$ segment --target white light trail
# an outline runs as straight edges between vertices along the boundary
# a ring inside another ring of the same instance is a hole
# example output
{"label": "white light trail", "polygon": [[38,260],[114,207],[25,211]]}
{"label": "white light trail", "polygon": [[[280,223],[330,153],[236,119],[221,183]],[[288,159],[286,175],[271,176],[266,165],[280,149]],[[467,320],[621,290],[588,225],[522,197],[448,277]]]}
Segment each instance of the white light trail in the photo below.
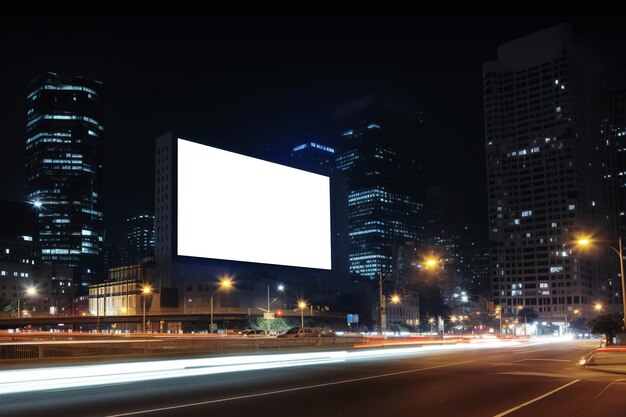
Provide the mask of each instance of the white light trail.
{"label": "white light trail", "polygon": [[0,395],[5,394],[76,388],[172,378],[189,377],[225,373],[327,364],[350,361],[369,360],[395,356],[415,356],[426,352],[492,348],[507,346],[514,347],[522,344],[519,342],[490,341],[481,344],[433,345],[376,349],[357,349],[349,351],[330,351],[278,354],[233,356],[191,359],[164,360],[111,364],[53,367],[0,371]]}

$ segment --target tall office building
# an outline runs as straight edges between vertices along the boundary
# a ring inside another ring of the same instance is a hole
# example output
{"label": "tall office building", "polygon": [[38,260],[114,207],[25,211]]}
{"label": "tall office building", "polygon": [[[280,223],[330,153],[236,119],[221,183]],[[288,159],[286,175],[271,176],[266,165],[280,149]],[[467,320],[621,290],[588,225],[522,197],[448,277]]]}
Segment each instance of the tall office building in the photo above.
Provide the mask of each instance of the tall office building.
{"label": "tall office building", "polygon": [[410,265],[406,255],[415,252],[415,246],[422,238],[422,204],[417,200],[420,184],[419,119],[410,113],[370,96],[336,109],[335,115],[339,131],[334,169],[347,177],[349,190],[348,201],[348,211],[350,254],[350,271],[353,280],[371,280],[377,282],[381,274],[387,280],[384,292],[390,295],[395,293],[404,297],[401,305],[394,306],[388,310],[387,322],[412,326],[417,325],[419,318],[418,296],[413,273],[406,265]]}
{"label": "tall office building", "polygon": [[579,310],[587,317],[593,316],[593,305],[598,302],[606,306],[609,289],[617,278],[615,270],[619,261],[602,245],[586,250],[575,245],[576,238],[592,235],[599,239],[611,241],[616,238],[611,226],[614,221],[602,179],[607,175],[607,143],[603,128],[603,92],[593,51],[575,37],[569,24],[561,24],[499,46],[496,61],[484,64],[484,94],[489,217],[490,267],[493,301],[503,307],[504,314],[514,314],[517,309],[524,307],[533,308],[542,318],[561,323],[571,319],[574,310]]}
{"label": "tall office building", "polygon": [[305,169],[308,168],[317,171],[327,172],[333,169],[335,156],[335,149],[329,146],[324,145],[314,141],[308,141],[295,146],[292,150],[291,155],[292,162],[296,165]]}
{"label": "tall office building", "polygon": [[370,96],[337,109],[335,113],[339,129],[338,150],[335,161],[337,171],[342,173],[348,178],[349,190],[348,204],[349,210],[350,274],[375,280],[381,272],[386,275],[394,270],[394,246],[402,241],[415,241],[421,237],[421,215],[422,205],[417,200],[420,179],[419,128],[418,120],[382,104]]}
{"label": "tall office building", "polygon": [[155,236],[154,227],[155,219],[154,214],[147,211],[139,211],[127,219],[127,229],[126,233],[129,261],[132,263],[140,263],[142,259],[154,256]]}
{"label": "tall office building", "polygon": [[79,77],[65,77],[52,73],[45,73],[35,78],[28,86],[27,103],[26,144],[27,192],[28,198],[39,210],[39,235],[43,263],[75,266],[80,293],[86,293],[89,283],[103,279],[103,211],[102,188],[103,144],[102,103],[102,83]]}

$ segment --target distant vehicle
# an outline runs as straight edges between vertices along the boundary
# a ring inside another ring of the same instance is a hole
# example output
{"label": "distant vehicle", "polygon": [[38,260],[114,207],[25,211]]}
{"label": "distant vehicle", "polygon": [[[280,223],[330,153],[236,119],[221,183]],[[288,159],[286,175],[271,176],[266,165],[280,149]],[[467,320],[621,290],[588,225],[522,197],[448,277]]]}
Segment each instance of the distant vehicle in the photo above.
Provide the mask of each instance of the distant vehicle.
{"label": "distant vehicle", "polygon": [[266,337],[267,335],[265,331],[261,330],[246,330],[242,332],[242,337]]}
{"label": "distant vehicle", "polygon": [[588,333],[578,333],[577,336],[578,339],[589,339],[593,336]]}
{"label": "distant vehicle", "polygon": [[286,332],[276,337],[281,338],[291,338],[314,337],[332,337],[336,335],[333,330],[314,327],[295,327],[290,329]]}

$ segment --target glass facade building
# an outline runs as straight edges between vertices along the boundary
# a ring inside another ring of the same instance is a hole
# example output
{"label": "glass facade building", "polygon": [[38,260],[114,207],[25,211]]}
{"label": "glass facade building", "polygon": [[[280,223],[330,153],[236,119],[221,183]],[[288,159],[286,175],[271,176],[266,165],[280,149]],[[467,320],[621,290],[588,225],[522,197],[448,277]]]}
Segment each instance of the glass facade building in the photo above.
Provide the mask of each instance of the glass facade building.
{"label": "glass facade building", "polygon": [[422,227],[421,220],[422,204],[417,201],[421,171],[419,144],[419,120],[371,97],[367,97],[337,109],[335,114],[339,129],[335,162],[335,170],[347,176],[349,188],[348,207],[349,215],[350,271],[353,278],[377,279],[380,273],[386,275],[397,270],[395,250],[402,242],[420,240]]}
{"label": "glass facade building", "polygon": [[27,197],[38,210],[39,236],[43,263],[74,266],[80,293],[87,293],[88,283],[103,280],[103,243],[104,237],[103,218],[102,181],[103,160],[102,83],[79,77],[65,77],[52,73],[45,73],[34,79],[28,86],[27,101],[26,140]]}
{"label": "glass facade building", "polygon": [[145,258],[154,256],[155,236],[154,227],[155,219],[154,214],[146,211],[142,211],[136,213],[127,219],[127,230],[126,235],[129,254],[129,261],[132,263],[138,263]]}

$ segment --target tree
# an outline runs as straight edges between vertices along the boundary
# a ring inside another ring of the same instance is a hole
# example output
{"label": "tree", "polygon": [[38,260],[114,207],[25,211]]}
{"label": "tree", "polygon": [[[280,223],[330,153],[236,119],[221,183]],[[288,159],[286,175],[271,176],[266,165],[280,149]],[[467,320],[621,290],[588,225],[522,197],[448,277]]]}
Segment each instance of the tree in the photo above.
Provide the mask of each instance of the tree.
{"label": "tree", "polygon": [[262,330],[267,332],[274,331],[281,333],[285,332],[293,327],[298,327],[301,321],[297,320],[297,325],[295,319],[285,319],[283,318],[267,319],[260,317],[254,317],[248,320],[248,325],[250,329],[258,330]]}
{"label": "tree", "polygon": [[607,314],[603,315],[599,315],[590,320],[587,324],[591,329],[591,333],[600,334],[605,334],[607,337],[607,344],[615,336],[616,332],[622,328],[623,321],[621,316],[616,314]]}
{"label": "tree", "polygon": [[527,323],[528,322],[531,322],[538,319],[538,315],[533,308],[525,307],[520,310],[519,309],[518,314],[517,313],[518,318],[525,319]]}
{"label": "tree", "polygon": [[588,319],[584,317],[577,317],[569,323],[569,328],[581,332],[588,332],[589,330],[587,323]]}

